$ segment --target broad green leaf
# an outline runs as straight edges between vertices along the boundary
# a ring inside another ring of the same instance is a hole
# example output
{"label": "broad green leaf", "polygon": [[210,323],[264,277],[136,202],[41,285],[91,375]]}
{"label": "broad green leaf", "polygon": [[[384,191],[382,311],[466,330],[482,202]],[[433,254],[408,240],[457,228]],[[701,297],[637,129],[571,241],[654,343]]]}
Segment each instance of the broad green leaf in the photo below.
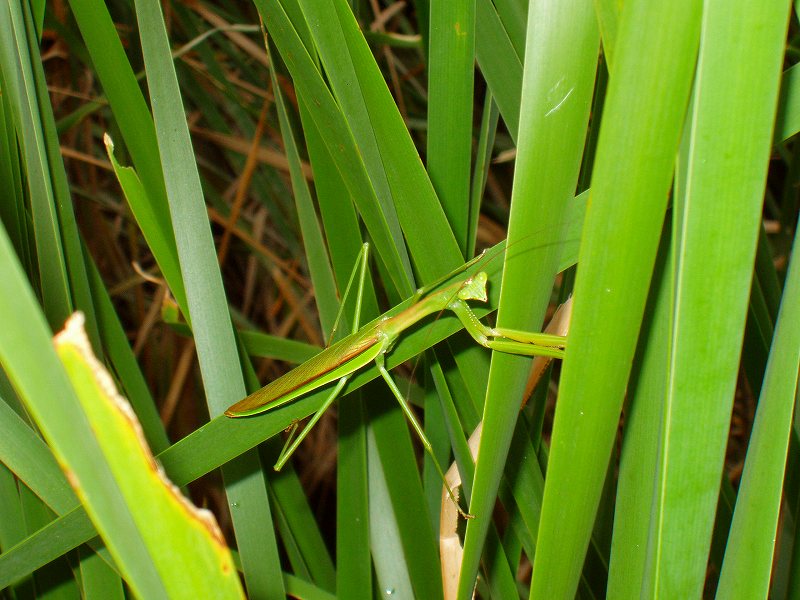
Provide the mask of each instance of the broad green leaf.
{"label": "broad green leaf", "polygon": [[[147,553],[131,515],[114,481],[108,466],[102,459],[97,441],[53,349],[50,331],[10,246],[5,230],[0,226],[0,278],[3,282],[3,292],[0,296],[0,314],[15,315],[0,328],[0,363],[59,462],[69,469],[69,477],[81,482],[84,496],[91,499],[92,505],[102,511],[91,513],[95,524],[102,523],[114,529],[116,539],[125,539],[125,544],[109,543],[109,548],[116,561],[129,569],[124,574],[134,590],[142,596],[159,597],[164,594],[164,588]],[[51,560],[65,552],[54,550],[65,540],[43,534]],[[80,531],[85,532],[81,542],[93,537],[93,531],[84,514]],[[35,554],[41,555],[42,544],[27,546]],[[18,555],[17,560],[26,563],[27,557]],[[23,567],[21,574],[31,573]]]}

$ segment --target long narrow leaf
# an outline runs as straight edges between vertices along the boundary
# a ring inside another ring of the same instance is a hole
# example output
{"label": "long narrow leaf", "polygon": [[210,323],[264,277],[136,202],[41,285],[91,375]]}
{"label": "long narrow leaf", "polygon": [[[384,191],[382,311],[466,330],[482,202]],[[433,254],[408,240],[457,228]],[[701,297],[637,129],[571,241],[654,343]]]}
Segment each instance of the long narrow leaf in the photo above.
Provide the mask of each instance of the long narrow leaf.
{"label": "long narrow leaf", "polygon": [[751,282],[777,98],[789,2],[773,3],[768,10],[759,2],[726,3],[713,1],[705,3],[701,44],[690,125],[685,186],[678,195],[676,215],[676,266],[673,318],[661,460],[663,468],[658,486],[656,529],[651,540],[653,555],[659,557],[645,589],[669,596],[698,596],[702,590],[726,446]]}
{"label": "long narrow leaf", "polygon": [[571,597],[577,589],[581,571],[605,477],[643,313],[665,211],[672,170],[692,79],[699,37],[701,4],[695,0],[661,3],[634,0],[625,3],[617,41],[615,65],[605,103],[576,280],[574,310],[556,410],[531,591],[532,598]]}
{"label": "long narrow leaf", "polygon": [[[526,330],[539,330],[560,259],[562,233],[560,225],[577,183],[591,100],[599,38],[590,3],[578,0],[574,2],[534,2],[529,5],[526,55],[528,59],[523,85],[523,118],[519,125],[519,150],[515,173],[509,243],[523,239],[532,231],[544,229],[537,237],[538,246],[534,252],[508,253],[506,257],[497,326]],[[480,549],[483,544],[519,407],[519,401],[525,386],[530,359],[497,353],[493,358],[484,412],[484,427],[469,508],[476,516],[467,526],[462,570],[459,586],[459,598],[466,598],[472,590],[480,560]]]}
{"label": "long narrow leaf", "polygon": [[[212,417],[220,414],[229,406],[246,395],[234,335],[223,288],[187,125],[181,104],[171,101],[180,95],[160,6],[151,0],[137,0],[136,6],[158,141],[165,181],[176,244],[187,295],[188,307],[209,410]],[[223,473],[227,478],[226,492],[230,503],[248,591],[252,595],[270,596],[283,594],[280,565],[271,522],[265,482],[258,457],[254,452],[227,466]]]}

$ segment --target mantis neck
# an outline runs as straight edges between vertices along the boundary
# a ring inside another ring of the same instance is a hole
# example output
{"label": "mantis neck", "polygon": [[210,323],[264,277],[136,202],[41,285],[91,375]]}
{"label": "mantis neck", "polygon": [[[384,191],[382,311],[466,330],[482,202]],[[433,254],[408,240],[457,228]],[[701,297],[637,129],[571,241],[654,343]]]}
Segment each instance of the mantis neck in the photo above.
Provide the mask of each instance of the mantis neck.
{"label": "mantis neck", "polygon": [[389,318],[381,324],[381,328],[389,338],[393,339],[403,331],[429,315],[440,312],[448,308],[452,302],[458,300],[458,293],[464,282],[457,282],[437,292],[430,294],[396,315]]}

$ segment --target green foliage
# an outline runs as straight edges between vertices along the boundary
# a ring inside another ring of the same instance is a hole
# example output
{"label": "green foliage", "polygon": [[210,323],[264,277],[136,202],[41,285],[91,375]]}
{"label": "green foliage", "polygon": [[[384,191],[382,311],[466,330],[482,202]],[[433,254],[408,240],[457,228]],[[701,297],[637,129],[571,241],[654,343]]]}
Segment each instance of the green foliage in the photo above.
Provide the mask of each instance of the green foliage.
{"label": "green foliage", "polygon": [[[438,537],[442,484],[429,457],[423,458],[396,403],[371,363],[348,380],[338,407],[338,437],[311,436],[292,465],[273,473],[283,430],[318,410],[327,388],[255,417],[231,420],[221,412],[284,370],[269,358],[299,364],[350,327],[354,303],[347,301],[337,332],[331,331],[344,286],[364,240],[373,248],[372,279],[363,291],[362,324],[405,309],[414,290],[449,276],[483,246],[491,247],[473,268],[489,273],[489,302],[475,313],[511,330],[540,331],[552,300],[574,295],[574,313],[565,357],[520,412],[532,359],[491,353],[473,344],[452,315],[429,319],[403,333],[386,360],[404,382],[441,464],[457,462],[471,519],[461,532],[465,550],[456,595],[504,598],[662,597],[783,598],[797,595],[800,443],[793,415],[800,361],[800,267],[791,255],[798,211],[800,103],[796,15],[789,1],[485,0],[382,5],[378,16],[367,2],[288,0],[203,4],[70,0],[67,15],[41,2],[10,0],[0,10],[0,456],[0,586],[10,598],[56,594],[159,598],[238,584],[211,560],[201,567],[177,515],[156,529],[130,495],[125,430],[93,422],[82,405],[87,380],[70,379],[51,341],[73,311],[83,311],[90,345],[138,416],[143,435],[171,482],[216,513],[250,598],[443,597]],[[477,464],[471,461],[466,438],[483,421]],[[336,482],[313,475],[335,464]],[[513,170],[491,157],[514,157]]]}

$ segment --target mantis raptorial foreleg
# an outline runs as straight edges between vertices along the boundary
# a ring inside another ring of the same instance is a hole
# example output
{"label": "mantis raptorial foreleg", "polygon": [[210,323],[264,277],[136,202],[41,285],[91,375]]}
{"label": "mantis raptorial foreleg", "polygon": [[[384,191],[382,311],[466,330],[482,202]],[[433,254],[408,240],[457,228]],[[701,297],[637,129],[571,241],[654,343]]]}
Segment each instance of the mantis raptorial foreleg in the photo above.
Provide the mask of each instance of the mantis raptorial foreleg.
{"label": "mantis raptorial foreleg", "polygon": [[504,328],[490,328],[481,322],[465,301],[458,299],[451,303],[449,307],[463,323],[467,332],[480,344],[490,349],[513,354],[530,355],[532,346],[536,347],[537,355],[558,358],[563,356],[564,337],[545,333],[533,333]]}
{"label": "mantis raptorial foreleg", "polygon": [[[463,548],[457,532],[458,514],[452,507],[451,494],[458,496],[458,489],[462,483],[457,464],[453,462],[445,475],[441,503],[439,544],[444,596],[445,600],[451,600],[457,597],[457,591],[463,557]],[[548,325],[545,334],[534,334],[560,338],[567,335],[571,316],[572,298],[570,298],[559,307]],[[538,356],[532,365],[526,390],[526,396],[523,400],[522,405],[527,401],[527,389],[532,390],[552,360],[549,356]],[[478,452],[482,431],[482,420],[469,437],[468,444],[473,461],[477,462]]]}

